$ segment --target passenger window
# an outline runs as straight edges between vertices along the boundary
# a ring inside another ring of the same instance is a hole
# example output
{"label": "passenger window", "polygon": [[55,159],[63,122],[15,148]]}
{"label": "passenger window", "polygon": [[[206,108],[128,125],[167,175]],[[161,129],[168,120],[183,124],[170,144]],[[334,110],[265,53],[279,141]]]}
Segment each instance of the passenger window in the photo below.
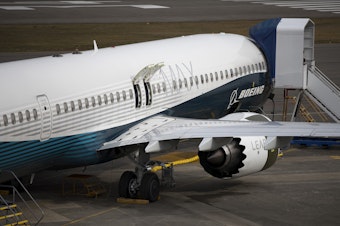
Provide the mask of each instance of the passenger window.
{"label": "passenger window", "polygon": [[187,78],[184,78],[184,84],[187,89],[188,85]]}
{"label": "passenger window", "polygon": [[205,76],[205,80],[207,84],[209,81],[208,75],[206,73]]}
{"label": "passenger window", "polygon": [[100,95],[97,96],[99,106],[103,105],[102,104],[102,99]]}
{"label": "passenger window", "polygon": [[78,102],[78,106],[79,110],[82,110],[82,102],[79,98]]}
{"label": "passenger window", "polygon": [[75,106],[74,101],[71,101],[71,110],[74,111],[75,111]]}
{"label": "passenger window", "polygon": [[238,69],[237,68],[233,69],[235,70],[235,75],[237,78],[238,74]]}
{"label": "passenger window", "polygon": [[157,89],[158,93],[161,93],[161,88],[159,83],[157,83]]}
{"label": "passenger window", "polygon": [[108,103],[108,98],[107,94],[104,94],[104,102],[106,106]]}
{"label": "passenger window", "polygon": [[89,108],[89,102],[88,98],[85,98],[85,107],[88,108]]}
{"label": "passenger window", "polygon": [[163,88],[163,92],[166,92],[166,85],[164,81],[162,84]]}
{"label": "passenger window", "polygon": [[56,110],[58,116],[61,112],[60,105],[58,104],[56,104]]}
{"label": "passenger window", "polygon": [[120,93],[118,92],[116,92],[117,100],[118,103],[120,100]]}
{"label": "passenger window", "polygon": [[256,72],[255,71],[255,69],[253,64],[251,65],[252,73]]}
{"label": "passenger window", "polygon": [[16,118],[14,113],[11,113],[11,121],[14,126],[16,123]]}
{"label": "passenger window", "polygon": [[96,102],[94,97],[91,97],[92,106],[95,107],[96,106]]}
{"label": "passenger window", "polygon": [[228,70],[225,70],[225,75],[227,79],[228,77]]}
{"label": "passenger window", "polygon": [[113,93],[110,93],[110,99],[111,103],[114,103],[114,97]]}
{"label": "passenger window", "polygon": [[36,109],[33,109],[33,114],[34,120],[38,120],[38,113]]}
{"label": "passenger window", "polygon": [[28,121],[32,120],[31,119],[30,113],[29,110],[26,110],[25,113],[27,122]]}
{"label": "passenger window", "polygon": [[18,112],[19,122],[22,123],[23,121],[23,115],[21,111]]}
{"label": "passenger window", "polygon": [[124,102],[126,99],[126,91],[123,90],[122,93]]}
{"label": "passenger window", "polygon": [[258,65],[256,63],[255,66],[256,72],[258,72]]}
{"label": "passenger window", "polygon": [[[66,102],[64,102],[63,106],[64,104],[64,112],[67,113],[68,111],[68,106]],[[34,112],[33,111],[33,113],[34,113]]]}
{"label": "passenger window", "polygon": [[234,76],[233,71],[233,69],[230,69],[230,74],[232,78]]}
{"label": "passenger window", "polygon": [[3,115],[4,126],[8,126],[8,119],[7,115]]}
{"label": "passenger window", "polygon": [[262,71],[262,67],[261,63],[257,64],[259,65],[259,70]]}
{"label": "passenger window", "polygon": [[190,85],[193,86],[193,77],[190,77],[189,81],[190,79]]}
{"label": "passenger window", "polygon": [[246,74],[247,74],[247,71],[246,66],[243,66],[243,73]]}
{"label": "passenger window", "polygon": [[182,89],[182,82],[180,78],[178,81],[179,85],[179,89]]}
{"label": "passenger window", "polygon": [[173,89],[176,90],[177,89],[177,85],[175,80],[173,80]]}
{"label": "passenger window", "polygon": [[154,83],[152,86],[152,90],[153,94],[156,94],[156,85]]}
{"label": "passenger window", "polygon": [[210,79],[212,83],[214,79],[213,80],[213,75],[214,74],[210,73]]}
{"label": "passenger window", "polygon": [[248,64],[247,69],[247,73],[250,74],[251,72],[250,66]]}
{"label": "passenger window", "polygon": [[239,67],[239,75],[241,76],[243,74],[242,67]]}
{"label": "passenger window", "polygon": [[201,84],[204,84],[204,80],[203,75],[199,76],[201,77]]}
{"label": "passenger window", "polygon": [[224,76],[223,75],[223,71],[220,71],[221,80],[223,80]]}
{"label": "passenger window", "polygon": [[131,89],[129,89],[130,100],[131,99],[133,99],[133,93]]}
{"label": "passenger window", "polygon": [[198,79],[198,78],[199,77],[195,76],[195,82],[197,86],[199,82]]}
{"label": "passenger window", "polygon": [[218,81],[218,74],[219,73],[215,72],[215,80]]}

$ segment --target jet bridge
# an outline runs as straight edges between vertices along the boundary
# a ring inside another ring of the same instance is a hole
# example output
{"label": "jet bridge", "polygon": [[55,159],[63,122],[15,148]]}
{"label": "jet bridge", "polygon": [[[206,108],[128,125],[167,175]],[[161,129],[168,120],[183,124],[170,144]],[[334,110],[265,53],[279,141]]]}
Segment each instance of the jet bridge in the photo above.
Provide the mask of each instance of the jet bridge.
{"label": "jet bridge", "polygon": [[331,81],[315,66],[314,51],[314,45],[315,25],[309,18],[277,18],[265,21],[252,27],[249,32],[251,37],[255,40],[257,44],[262,50],[266,56],[269,68],[275,88],[292,89],[300,90],[311,99],[335,121],[340,122],[340,89]]}

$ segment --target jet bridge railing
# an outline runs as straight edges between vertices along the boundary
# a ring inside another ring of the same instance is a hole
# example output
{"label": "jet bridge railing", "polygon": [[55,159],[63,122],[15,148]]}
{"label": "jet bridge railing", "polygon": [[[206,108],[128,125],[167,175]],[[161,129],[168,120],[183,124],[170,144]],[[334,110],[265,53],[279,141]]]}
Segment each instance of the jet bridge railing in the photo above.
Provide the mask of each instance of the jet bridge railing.
{"label": "jet bridge railing", "polygon": [[324,74],[317,68],[317,67],[313,66],[308,68],[307,77],[307,83],[306,87],[305,94],[315,102],[322,109],[329,114],[332,119],[337,122],[340,122],[340,91],[339,87],[335,84]]}

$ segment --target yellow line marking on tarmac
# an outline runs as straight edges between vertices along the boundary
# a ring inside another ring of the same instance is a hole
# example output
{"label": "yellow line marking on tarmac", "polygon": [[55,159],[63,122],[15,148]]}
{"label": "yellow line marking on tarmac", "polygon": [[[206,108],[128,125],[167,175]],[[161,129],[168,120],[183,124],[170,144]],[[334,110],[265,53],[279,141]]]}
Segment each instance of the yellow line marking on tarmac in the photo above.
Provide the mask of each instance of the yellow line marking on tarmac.
{"label": "yellow line marking on tarmac", "polygon": [[113,210],[116,210],[121,212],[123,213],[125,213],[120,210],[119,211],[119,207],[114,207],[110,208],[106,210],[101,211],[87,216],[85,217],[80,218],[76,220],[74,220],[70,222],[63,225],[64,226],[65,226],[77,223],[93,217],[96,217],[100,215],[105,214]]}
{"label": "yellow line marking on tarmac", "polygon": [[336,160],[340,160],[340,156],[330,156],[331,158]]}
{"label": "yellow line marking on tarmac", "polygon": [[295,148],[290,148],[290,149],[283,151],[282,150],[283,154],[292,152],[297,151],[299,150]]}

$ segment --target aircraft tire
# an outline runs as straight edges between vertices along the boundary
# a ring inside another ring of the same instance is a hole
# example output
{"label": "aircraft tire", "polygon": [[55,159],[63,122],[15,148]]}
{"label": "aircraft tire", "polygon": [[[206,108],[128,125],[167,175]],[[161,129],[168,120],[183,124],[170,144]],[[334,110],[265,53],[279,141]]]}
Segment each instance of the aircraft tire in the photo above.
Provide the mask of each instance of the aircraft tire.
{"label": "aircraft tire", "polygon": [[137,182],[137,177],[135,173],[131,171],[125,171],[122,175],[119,182],[119,187],[118,192],[120,197],[127,198],[136,198],[137,196],[137,192],[136,188]]}
{"label": "aircraft tire", "polygon": [[142,179],[140,189],[140,194],[142,198],[151,201],[149,202],[154,202],[158,200],[159,195],[160,191],[160,183],[158,177],[155,173],[150,172],[146,172],[148,173],[145,173]]}

